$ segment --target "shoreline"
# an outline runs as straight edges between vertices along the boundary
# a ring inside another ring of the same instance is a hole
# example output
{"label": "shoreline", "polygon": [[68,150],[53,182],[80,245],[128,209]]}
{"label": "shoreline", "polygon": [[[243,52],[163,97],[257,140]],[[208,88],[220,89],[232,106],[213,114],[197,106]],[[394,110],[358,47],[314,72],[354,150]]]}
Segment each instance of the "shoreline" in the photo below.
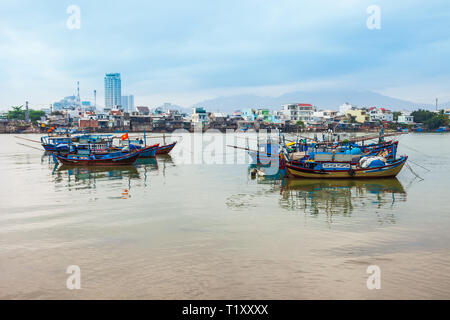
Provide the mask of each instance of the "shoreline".
{"label": "shoreline", "polygon": [[[126,133],[141,133],[145,132],[140,130],[138,131],[120,131],[122,132],[106,131],[82,132],[73,133],[73,135],[82,134],[116,134],[118,135]],[[47,135],[47,132],[0,132],[0,135],[25,135],[36,134]],[[283,131],[280,133],[287,134],[314,134],[329,133],[322,131]],[[393,133],[398,132],[398,134],[410,133],[425,134],[437,133],[441,134],[450,132],[423,131],[419,132],[413,131],[406,132],[402,132],[386,130],[385,133]],[[379,131],[336,131],[331,134],[348,134],[375,133],[379,133]],[[169,136],[173,134],[179,134],[179,132],[174,131],[170,132],[162,131],[146,131],[146,134],[166,134]],[[196,133],[193,131],[188,131],[184,133]],[[226,131],[218,130],[221,133],[226,133]],[[206,133],[208,131],[202,131],[202,133]],[[258,133],[260,131],[254,131],[254,133]],[[247,133],[245,132],[240,132],[241,133]],[[235,132],[239,132],[238,130]]]}

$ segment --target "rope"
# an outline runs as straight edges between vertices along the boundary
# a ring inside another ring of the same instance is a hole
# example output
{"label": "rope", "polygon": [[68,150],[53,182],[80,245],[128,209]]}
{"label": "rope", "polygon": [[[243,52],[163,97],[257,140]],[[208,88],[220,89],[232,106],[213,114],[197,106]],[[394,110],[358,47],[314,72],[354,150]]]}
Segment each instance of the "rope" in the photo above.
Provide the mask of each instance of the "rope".
{"label": "rope", "polygon": [[31,148],[41,151],[42,151],[42,149],[31,146],[24,144],[16,142],[17,144]]}
{"label": "rope", "polygon": [[416,163],[409,159],[409,163],[410,162],[428,171],[429,172],[431,172],[431,170],[423,166]]}
{"label": "rope", "polygon": [[424,179],[420,177],[417,173],[415,173],[409,165],[410,164],[406,163],[407,168],[418,178],[422,180],[424,180]]}
{"label": "rope", "polygon": [[227,145],[227,147],[231,147],[232,148],[245,150],[249,151],[260,152],[257,150],[253,150],[249,148],[245,148],[237,146],[231,145]]}
{"label": "rope", "polygon": [[21,137],[17,136],[14,136],[15,138],[24,140],[33,142],[41,144],[41,141],[34,140]]}

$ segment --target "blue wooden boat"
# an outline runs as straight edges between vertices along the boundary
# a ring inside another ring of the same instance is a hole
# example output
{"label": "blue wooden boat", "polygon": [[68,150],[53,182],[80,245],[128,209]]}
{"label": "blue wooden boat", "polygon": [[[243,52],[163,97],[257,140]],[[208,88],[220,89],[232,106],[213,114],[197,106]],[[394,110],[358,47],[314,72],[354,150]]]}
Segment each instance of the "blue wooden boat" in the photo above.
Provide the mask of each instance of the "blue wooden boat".
{"label": "blue wooden boat", "polygon": [[64,155],[52,153],[53,157],[62,164],[66,165],[87,166],[107,166],[126,165],[130,165],[134,163],[139,157],[142,151],[136,151],[125,153],[119,151],[105,154],[81,154],[77,153]]}
{"label": "blue wooden boat", "polygon": [[159,146],[158,147],[156,154],[158,155],[165,154],[171,153],[170,152],[175,146],[177,142],[175,142],[173,143],[167,145]]}
{"label": "blue wooden boat", "polygon": [[140,157],[143,158],[152,158],[156,157],[157,152],[159,145],[160,144],[155,144],[150,146],[146,146],[142,140],[133,140],[129,139],[127,140],[121,141],[120,147],[115,147],[110,149],[118,151],[118,150],[129,151],[142,151]]}
{"label": "blue wooden boat", "polygon": [[67,152],[70,150],[70,146],[72,143],[72,138],[70,137],[45,136],[44,136],[40,139],[43,147],[45,151],[56,152]]}
{"label": "blue wooden boat", "polygon": [[137,150],[142,150],[140,157],[141,158],[152,158],[156,157],[157,152],[159,145],[160,144],[155,144],[155,145],[144,147]]}

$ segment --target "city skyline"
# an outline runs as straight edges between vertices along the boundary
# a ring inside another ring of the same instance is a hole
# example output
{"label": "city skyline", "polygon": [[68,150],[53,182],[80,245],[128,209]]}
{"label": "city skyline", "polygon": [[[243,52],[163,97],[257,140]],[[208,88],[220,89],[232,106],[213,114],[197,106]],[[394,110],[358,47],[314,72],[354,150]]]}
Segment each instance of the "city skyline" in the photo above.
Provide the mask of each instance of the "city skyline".
{"label": "city skyline", "polygon": [[[186,107],[207,99],[238,94],[254,94],[274,97],[289,92],[303,90],[367,90],[414,102],[432,104],[436,97],[442,102],[450,101],[450,63],[444,58],[450,51],[448,32],[448,21],[450,10],[444,1],[417,2],[378,2],[381,20],[380,29],[371,30],[366,25],[370,14],[366,10],[373,4],[369,1],[314,2],[280,1],[262,4],[252,1],[224,2],[219,5],[201,1],[188,3],[174,1],[171,5],[162,3],[118,2],[106,7],[98,3],[79,1],[81,25],[79,29],[68,29],[68,4],[39,4],[29,1],[4,1],[0,15],[0,66],[3,72],[0,76],[1,110],[29,101],[31,106],[45,106],[72,93],[75,81],[81,81],[81,97],[91,97],[94,89],[98,89],[97,104],[104,102],[103,75],[109,71],[119,71],[127,85],[127,92],[133,92],[136,105],[160,105],[167,101]],[[24,5],[30,9],[23,12]],[[112,22],[110,16],[118,17]],[[127,15],[116,14],[127,11]],[[21,19],[14,18],[20,13]]]}
{"label": "city skyline", "polygon": [[[250,108],[275,110],[281,105],[286,104],[307,102],[312,103],[321,110],[338,110],[341,104],[351,103],[362,108],[379,107],[386,107],[398,111],[413,110],[417,109],[432,110],[445,109],[450,105],[450,101],[442,102],[435,98],[435,104],[427,103],[421,103],[393,98],[388,96],[368,91],[334,91],[332,90],[327,92],[326,98],[318,97],[317,92],[311,91],[305,91],[291,92],[278,96],[260,96],[248,94],[227,96],[222,96],[198,102],[190,106],[182,106],[169,102],[165,102],[161,104],[149,104],[145,106],[153,109],[163,107],[170,105],[174,108],[188,110],[198,107],[205,107],[209,110],[217,112],[232,112]],[[81,107],[95,108],[100,111],[106,108],[107,110],[119,107],[126,112],[136,111],[136,107],[133,94],[122,95],[120,73],[106,73],[104,79],[104,91],[110,91],[105,97],[105,105],[97,104],[97,89],[92,90],[92,97],[84,97],[81,100],[80,89],[80,82],[76,80],[76,93],[66,96],[62,99],[50,103],[46,105],[38,105],[36,109],[49,109],[60,110]],[[29,105],[33,108],[33,103]]]}

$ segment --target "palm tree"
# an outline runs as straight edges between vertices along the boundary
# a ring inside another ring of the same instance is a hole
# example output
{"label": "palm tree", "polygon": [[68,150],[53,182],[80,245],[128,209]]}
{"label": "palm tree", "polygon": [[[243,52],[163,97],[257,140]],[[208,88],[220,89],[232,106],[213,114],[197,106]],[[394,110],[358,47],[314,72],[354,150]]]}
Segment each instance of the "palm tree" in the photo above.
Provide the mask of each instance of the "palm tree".
{"label": "palm tree", "polygon": [[8,111],[8,119],[25,119],[25,111],[23,110],[22,109],[23,106],[12,106],[12,108],[13,110]]}

